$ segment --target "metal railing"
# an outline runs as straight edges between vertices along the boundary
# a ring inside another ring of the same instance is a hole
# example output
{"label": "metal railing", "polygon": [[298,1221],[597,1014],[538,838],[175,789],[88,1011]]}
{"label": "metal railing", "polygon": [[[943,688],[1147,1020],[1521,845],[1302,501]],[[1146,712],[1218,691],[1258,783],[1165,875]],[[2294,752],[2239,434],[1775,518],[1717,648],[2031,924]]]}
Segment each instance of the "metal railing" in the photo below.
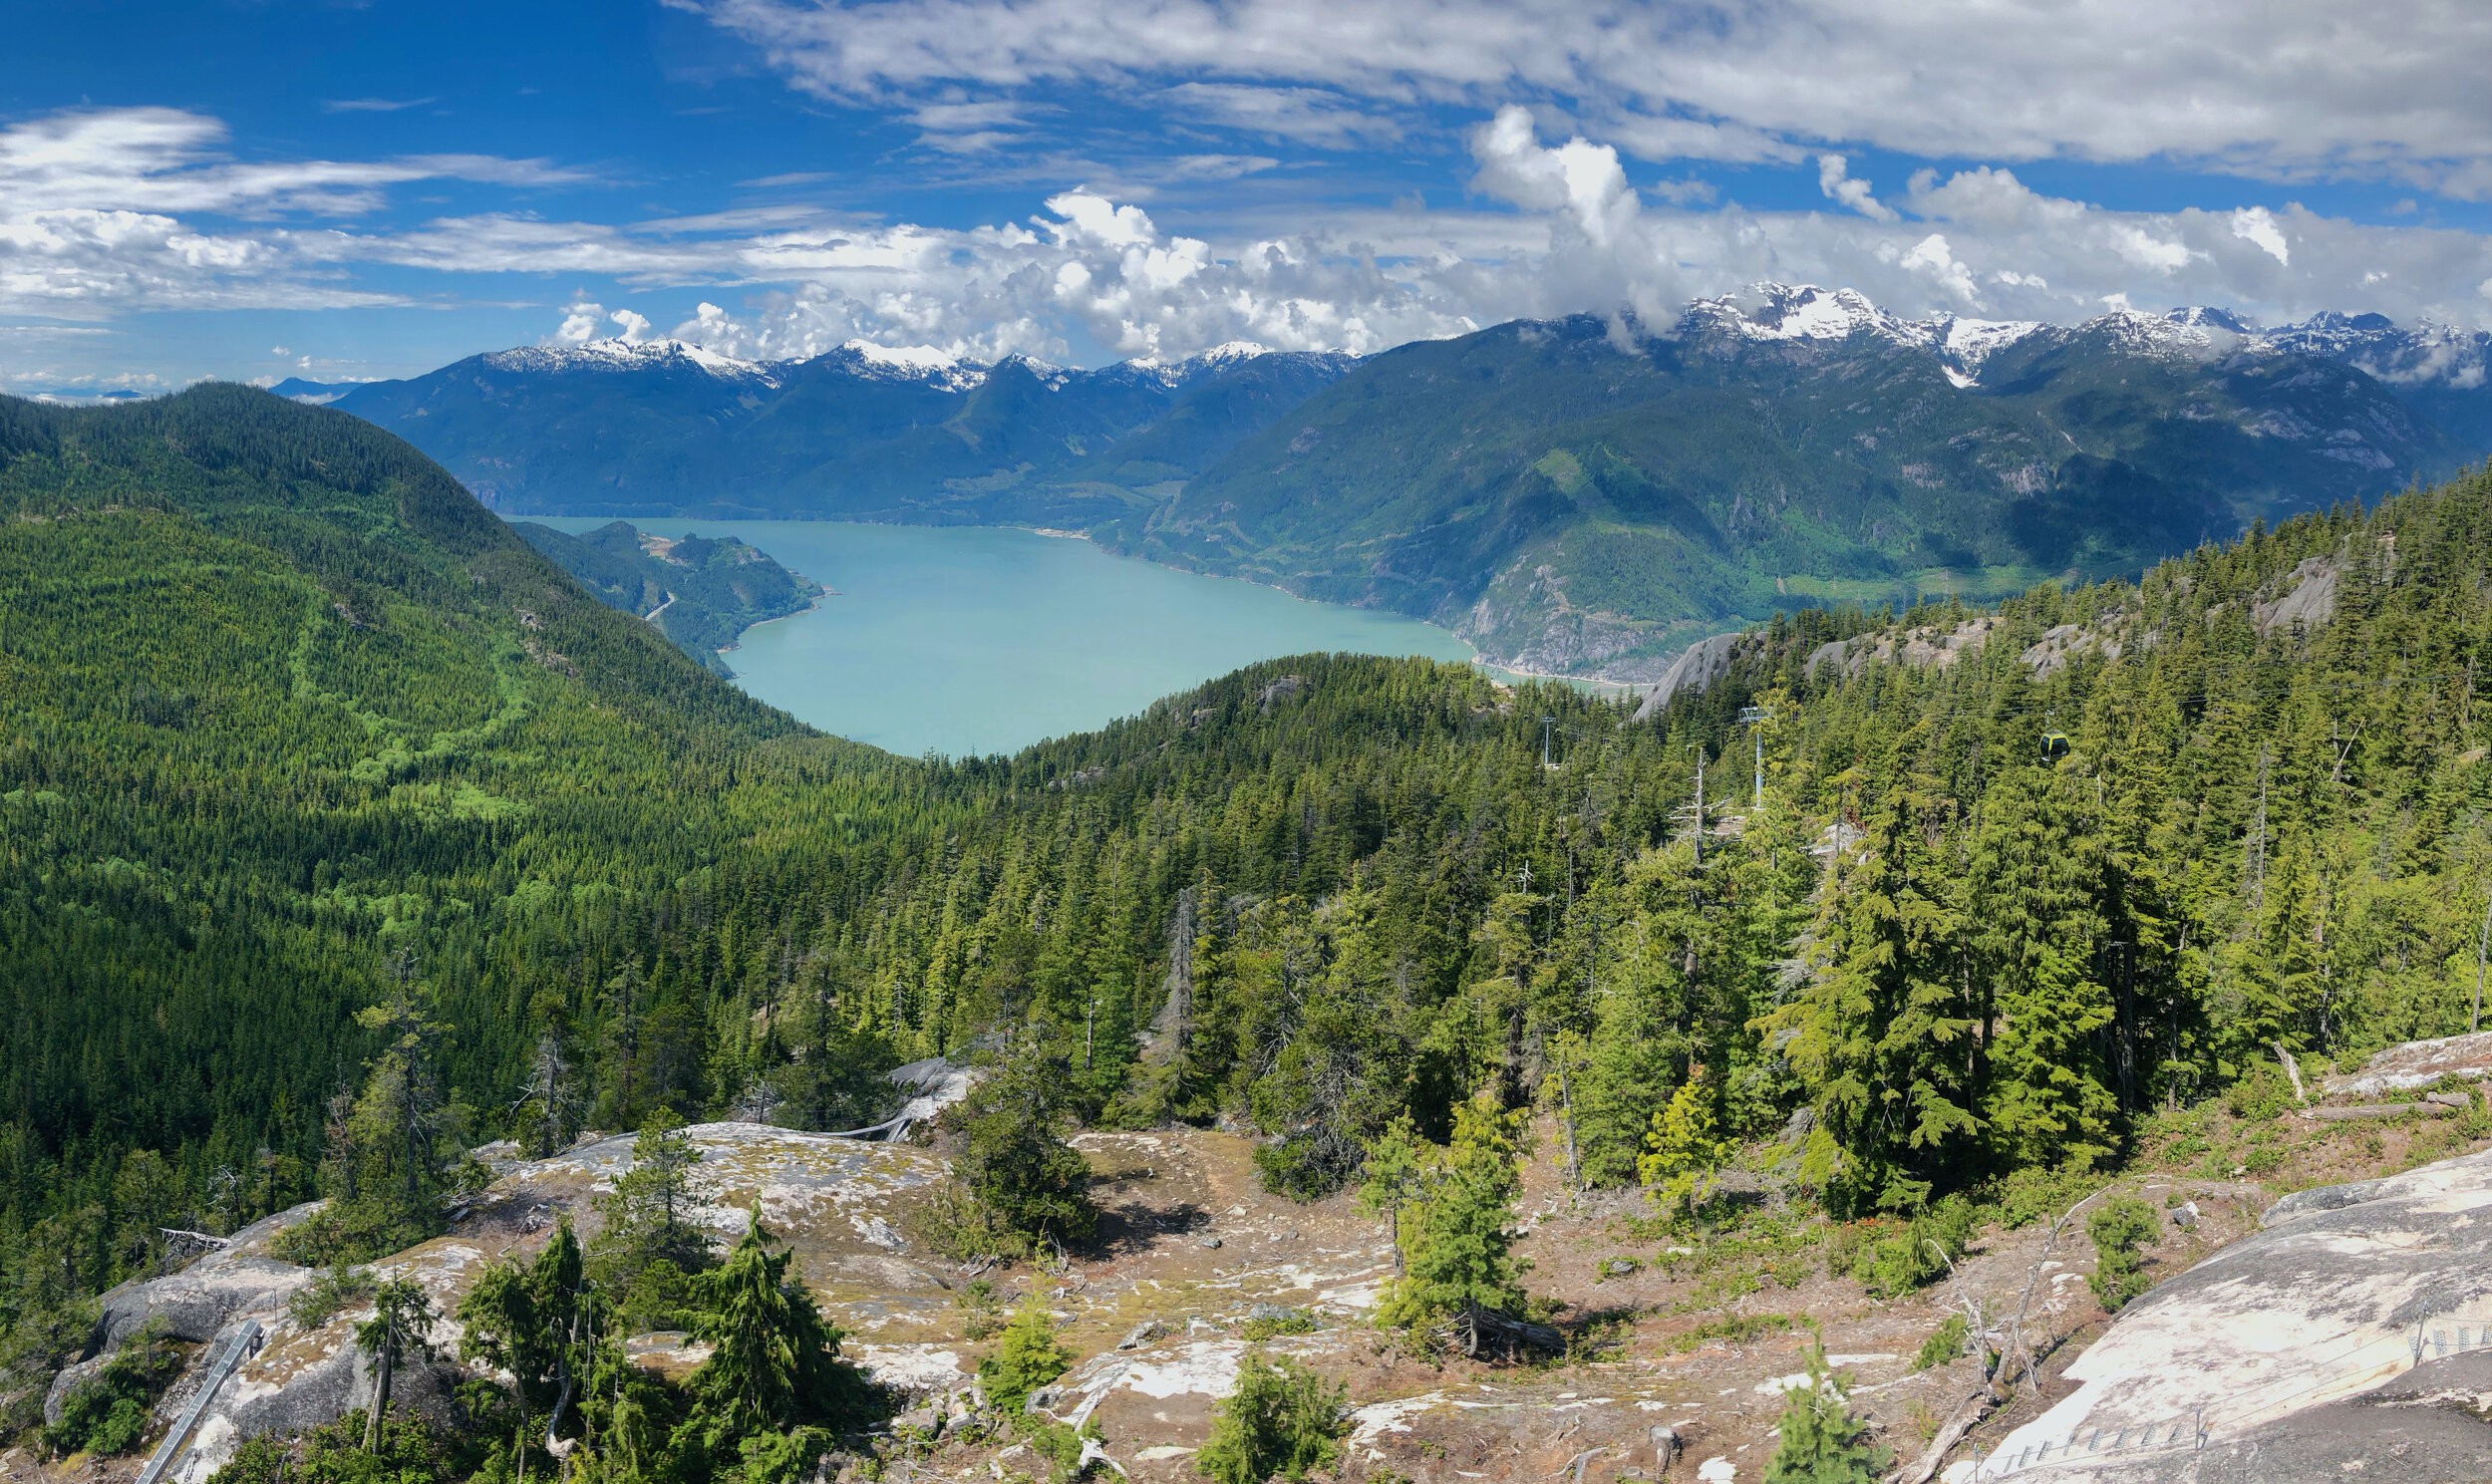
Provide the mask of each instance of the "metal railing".
{"label": "metal railing", "polygon": [[263,1330],[256,1320],[246,1320],[211,1364],[197,1391],[175,1424],[161,1440],[138,1478],[138,1484],[156,1484],[166,1468],[179,1457],[189,1436],[215,1396],[240,1363],[256,1350]]}

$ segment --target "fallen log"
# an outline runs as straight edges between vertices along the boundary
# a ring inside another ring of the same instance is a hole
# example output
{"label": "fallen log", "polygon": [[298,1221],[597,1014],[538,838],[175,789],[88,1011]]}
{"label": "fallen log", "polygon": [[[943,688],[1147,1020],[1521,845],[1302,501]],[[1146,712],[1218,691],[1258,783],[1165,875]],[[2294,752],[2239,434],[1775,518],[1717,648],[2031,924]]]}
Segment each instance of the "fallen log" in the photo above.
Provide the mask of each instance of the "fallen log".
{"label": "fallen log", "polygon": [[2403,1103],[2305,1108],[2301,1110],[2300,1117],[2316,1121],[2340,1121],[2391,1118],[2417,1112],[2436,1117],[2448,1117],[2456,1111],[2454,1107],[2437,1102]]}
{"label": "fallen log", "polygon": [[1486,1349],[1501,1349],[1510,1353],[1528,1346],[1559,1354],[1567,1348],[1564,1336],[1554,1328],[1525,1321],[1490,1308],[1473,1305],[1445,1329],[1451,1339],[1460,1344],[1467,1357],[1476,1358]]}
{"label": "fallen log", "polygon": [[1897,1477],[1896,1484],[1926,1484],[1937,1475],[1949,1451],[1982,1420],[1998,1402],[1987,1383],[1977,1389],[1962,1402],[1940,1427],[1923,1455]]}

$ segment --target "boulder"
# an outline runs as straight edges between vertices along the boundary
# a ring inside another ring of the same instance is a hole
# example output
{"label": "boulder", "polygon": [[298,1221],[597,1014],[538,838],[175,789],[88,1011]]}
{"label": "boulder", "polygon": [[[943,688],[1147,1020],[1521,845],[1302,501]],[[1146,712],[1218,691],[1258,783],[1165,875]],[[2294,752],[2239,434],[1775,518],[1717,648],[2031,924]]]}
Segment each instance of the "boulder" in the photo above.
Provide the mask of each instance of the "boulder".
{"label": "boulder", "polygon": [[2332,1074],[2321,1082],[2326,1095],[2374,1096],[2429,1086],[2448,1075],[2477,1080],[2492,1075],[2492,1031],[2397,1044],[2372,1054],[2356,1072]]}
{"label": "boulder", "polygon": [[69,1394],[104,1369],[113,1357],[108,1352],[73,1362],[56,1373],[46,1393],[43,1410],[46,1426],[58,1426]]}
{"label": "boulder", "polygon": [[311,1270],[266,1256],[268,1246],[278,1234],[319,1210],[323,1202],[301,1205],[240,1230],[222,1248],[208,1253],[180,1272],[152,1280],[127,1282],[106,1294],[86,1350],[88,1357],[109,1353],[152,1319],[159,1323],[169,1338],[204,1344],[239,1317],[259,1318],[265,1326],[282,1314],[291,1295],[311,1281]]}

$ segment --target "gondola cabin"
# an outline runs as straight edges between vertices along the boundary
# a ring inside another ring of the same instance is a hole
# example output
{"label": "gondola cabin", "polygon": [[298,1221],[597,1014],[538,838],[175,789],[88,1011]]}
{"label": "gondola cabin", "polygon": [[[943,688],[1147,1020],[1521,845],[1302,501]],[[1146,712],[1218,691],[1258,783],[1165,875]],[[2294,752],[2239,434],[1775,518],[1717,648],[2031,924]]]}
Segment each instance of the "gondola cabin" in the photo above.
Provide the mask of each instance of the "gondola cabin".
{"label": "gondola cabin", "polygon": [[2043,734],[2040,744],[2040,759],[2046,763],[2054,763],[2067,755],[2070,748],[2069,739],[2062,733],[2053,731]]}

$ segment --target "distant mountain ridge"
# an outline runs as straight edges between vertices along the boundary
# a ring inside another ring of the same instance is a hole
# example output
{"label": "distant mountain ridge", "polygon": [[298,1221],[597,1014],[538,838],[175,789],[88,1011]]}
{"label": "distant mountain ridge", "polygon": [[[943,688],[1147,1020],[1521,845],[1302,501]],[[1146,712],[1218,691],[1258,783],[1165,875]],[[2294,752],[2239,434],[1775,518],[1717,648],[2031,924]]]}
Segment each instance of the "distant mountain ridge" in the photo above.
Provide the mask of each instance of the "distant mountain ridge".
{"label": "distant mountain ridge", "polygon": [[[1248,344],[1229,344],[1179,362],[1129,361],[1094,370],[1069,369],[1014,355],[989,363],[853,341],[815,358],[775,362],[740,361],[679,340],[603,340],[576,347],[522,348],[481,354],[420,378],[361,386],[336,404],[425,447],[489,504],[513,512],[655,517],[817,516],[981,523],[1012,519],[1086,525],[1148,502],[1128,486],[1185,474],[1355,364],[1348,354],[1276,353]],[[1166,422],[1144,464],[1104,456],[1114,445]]]}
{"label": "distant mountain ridge", "polygon": [[359,387],[336,405],[406,436],[503,511],[658,517],[768,516],[1050,525],[1085,529],[1109,549],[1444,622],[1499,662],[1547,672],[1652,680],[1688,642],[1796,605],[1998,597],[2047,577],[2108,578],[2249,525],[2436,476],[2492,448],[2492,334],[2337,313],[2270,329],[2220,310],[2115,311],[2075,325],[1891,315],[1851,289],[1766,284],[1695,303],[1661,330],[1592,316],[1511,324],[1363,358],[1228,346],[1191,359],[1073,370],[1013,356],[989,364],[856,342],[802,361],[743,362],[674,340],[491,352],[413,380]]}

